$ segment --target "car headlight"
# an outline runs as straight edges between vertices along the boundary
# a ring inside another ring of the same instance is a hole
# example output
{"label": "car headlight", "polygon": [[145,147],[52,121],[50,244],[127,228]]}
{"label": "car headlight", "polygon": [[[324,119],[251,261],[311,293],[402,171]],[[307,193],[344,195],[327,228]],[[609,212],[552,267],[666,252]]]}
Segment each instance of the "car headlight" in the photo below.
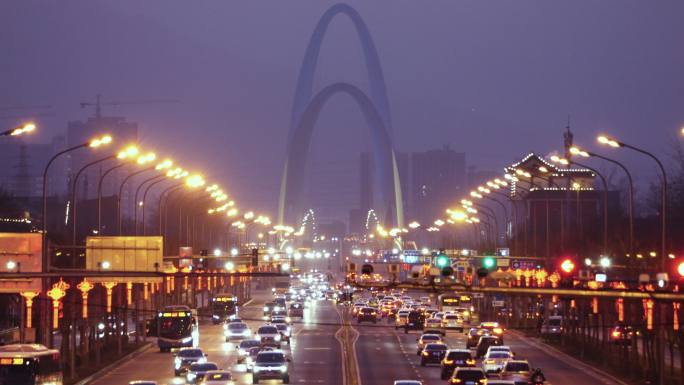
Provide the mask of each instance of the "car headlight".
{"label": "car headlight", "polygon": [[241,356],[243,356],[247,354],[246,350],[240,349],[239,348],[238,353]]}
{"label": "car headlight", "polygon": [[287,365],[281,365],[279,368],[279,370],[283,373],[285,373],[287,370]]}
{"label": "car headlight", "polygon": [[185,337],[187,338],[183,338],[181,341],[181,343],[187,343],[192,341],[192,337]]}
{"label": "car headlight", "polygon": [[212,315],[213,319],[217,319],[221,318],[217,315],[213,315],[213,317]]}
{"label": "car headlight", "polygon": [[263,309],[264,313],[265,312],[269,311],[269,309],[266,305]]}
{"label": "car headlight", "polygon": [[256,372],[255,373],[260,371],[260,367],[256,366],[254,366],[252,370],[254,371],[252,372]]}
{"label": "car headlight", "polygon": [[275,341],[279,341],[281,340],[281,336],[280,335],[276,335],[274,338]]}

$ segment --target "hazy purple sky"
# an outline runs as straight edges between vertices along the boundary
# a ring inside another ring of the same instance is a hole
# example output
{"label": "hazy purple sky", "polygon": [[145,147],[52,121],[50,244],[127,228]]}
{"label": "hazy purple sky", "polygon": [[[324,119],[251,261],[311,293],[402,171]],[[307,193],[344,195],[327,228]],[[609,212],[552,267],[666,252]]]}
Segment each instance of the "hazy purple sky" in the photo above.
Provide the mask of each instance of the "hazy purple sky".
{"label": "hazy purple sky", "polygon": [[[365,0],[348,2],[361,13],[374,38],[386,78],[397,148],[403,151],[424,150],[448,144],[467,153],[468,161],[484,168],[499,169],[529,151],[547,153],[562,146],[561,133],[569,113],[578,143],[593,147],[595,134],[602,130],[654,151],[666,151],[684,120],[684,0],[512,1]],[[93,112],[79,109],[79,102],[100,93],[108,100],[178,98],[182,104],[130,106],[104,110],[108,114],[123,115],[141,124],[143,142],[197,170],[208,170],[246,205],[275,209],[293,93],[305,46],[319,17],[334,1],[255,1],[59,1],[7,0],[0,2],[0,105],[51,104],[57,116],[41,119],[40,142],[63,130],[68,120],[84,119]],[[359,151],[368,149],[369,136],[362,116],[348,96],[338,96],[323,110],[314,142],[317,162],[341,164],[357,160]],[[366,76],[357,37],[347,17],[333,21],[322,50],[315,87],[342,80],[367,87]],[[644,163],[624,157],[634,168]]]}

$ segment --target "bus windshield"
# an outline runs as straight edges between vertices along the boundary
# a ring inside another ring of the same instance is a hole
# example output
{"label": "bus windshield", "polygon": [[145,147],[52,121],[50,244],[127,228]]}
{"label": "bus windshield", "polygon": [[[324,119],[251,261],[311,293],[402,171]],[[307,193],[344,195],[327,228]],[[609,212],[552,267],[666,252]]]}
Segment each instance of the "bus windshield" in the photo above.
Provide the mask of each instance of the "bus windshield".
{"label": "bus windshield", "polygon": [[191,317],[188,316],[184,317],[161,317],[159,320],[159,336],[165,338],[176,339],[184,337],[190,336],[192,323]]}

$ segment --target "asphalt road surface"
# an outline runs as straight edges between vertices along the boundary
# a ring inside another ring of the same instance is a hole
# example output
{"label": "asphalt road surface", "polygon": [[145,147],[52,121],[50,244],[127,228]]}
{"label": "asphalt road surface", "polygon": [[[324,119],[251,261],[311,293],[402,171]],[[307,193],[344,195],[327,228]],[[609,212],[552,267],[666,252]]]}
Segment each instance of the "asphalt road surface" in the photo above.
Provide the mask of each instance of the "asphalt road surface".
{"label": "asphalt road surface", "polygon": [[[369,323],[357,324],[352,322],[352,327],[360,334],[355,346],[361,385],[391,385],[396,379],[410,379],[421,380],[425,384],[446,384],[440,377],[439,365],[421,367],[419,357],[416,353],[416,339],[420,333],[416,331],[407,334],[383,320],[375,324]],[[295,320],[291,346],[284,345],[284,349],[292,358],[290,377],[292,384],[324,384],[343,385],[340,346],[334,335],[341,325],[340,308],[328,301],[315,301],[306,308],[304,317],[301,321]],[[514,332],[506,331],[505,344],[511,346],[517,358],[530,360],[532,367],[541,367],[551,385],[601,384],[611,385],[624,384],[568,356],[531,339],[525,338]],[[96,385],[122,385],[134,380],[154,380],[161,384],[185,384],[185,378],[173,376],[173,356],[168,353],[161,353],[154,347],[90,383]],[[242,365],[238,365],[235,343],[225,343],[221,325],[213,325],[209,322],[200,322],[200,347],[209,355],[208,360],[217,363],[220,368],[231,370],[236,384],[251,384],[252,378]],[[240,315],[254,331],[263,323],[262,306],[272,297],[267,291],[253,291],[254,300],[240,310]],[[450,330],[445,338],[449,348],[465,348],[465,334]],[[279,383],[273,379],[261,383]]]}

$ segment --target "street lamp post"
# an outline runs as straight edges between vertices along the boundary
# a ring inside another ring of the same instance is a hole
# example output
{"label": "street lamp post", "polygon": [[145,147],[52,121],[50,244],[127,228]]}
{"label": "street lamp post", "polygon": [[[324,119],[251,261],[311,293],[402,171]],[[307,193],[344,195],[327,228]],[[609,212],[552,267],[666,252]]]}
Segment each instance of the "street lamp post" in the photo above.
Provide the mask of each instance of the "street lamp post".
{"label": "street lamp post", "polygon": [[127,165],[127,163],[125,162],[114,166],[104,171],[100,177],[98,181],[97,200],[98,198],[98,211],[97,215],[98,219],[98,231],[102,234],[102,189],[104,178],[110,173],[118,169]]}
{"label": "street lamp post", "polygon": [[[142,232],[144,237],[146,234],[146,224],[145,220],[146,206],[146,198],[149,191],[152,187],[167,180],[168,179],[160,179],[150,184],[145,190],[143,194],[142,203]],[[136,231],[137,229],[137,223],[136,225]],[[136,234],[137,236],[137,231]]]}
{"label": "street lamp post", "polygon": [[655,161],[659,168],[662,174],[661,187],[661,265],[660,267],[662,272],[666,272],[667,249],[666,251],[667,233],[666,217],[667,209],[667,188],[668,184],[667,179],[667,175],[664,167],[660,160],[653,154],[640,148],[603,136],[598,136],[598,142],[616,148],[624,147],[640,153],[649,157]]}
{"label": "street lamp post", "polygon": [[141,182],[136,189],[134,196],[134,233],[137,237],[138,233],[138,206],[143,205],[144,207],[144,200],[141,202],[138,201],[138,197],[141,189],[146,183],[150,182],[154,182],[166,177],[164,173],[160,175],[157,175],[146,179]]}
{"label": "street lamp post", "polygon": [[608,185],[606,180],[604,176],[595,169],[586,165],[577,162],[573,160],[569,160],[571,164],[588,169],[598,175],[602,182],[603,188],[603,249],[606,256],[608,252]]}
{"label": "street lamp post", "polygon": [[[76,190],[78,185],[78,180],[81,175],[88,167],[104,162],[115,159],[117,155],[109,155],[109,156],[98,159],[89,163],[85,165],[76,173],[72,186],[71,202],[72,210],[72,247],[76,247],[77,220]],[[75,249],[72,249],[72,253],[75,253]]]}
{"label": "street lamp post", "polygon": [[135,176],[155,169],[155,166],[151,166],[146,168],[133,172],[127,175],[122,181],[119,188],[119,193],[117,197],[117,211],[118,225],[119,229],[118,234],[122,236],[122,217],[121,202],[121,198],[123,191],[125,185],[128,180]]}
{"label": "street lamp post", "polygon": [[633,179],[631,174],[627,168],[622,163],[608,157],[588,151],[582,150],[576,147],[571,147],[570,152],[574,155],[579,155],[585,157],[593,157],[607,161],[616,165],[624,171],[628,180],[628,205],[629,227],[628,231],[629,241],[629,251],[630,255],[634,256],[634,194]]}

